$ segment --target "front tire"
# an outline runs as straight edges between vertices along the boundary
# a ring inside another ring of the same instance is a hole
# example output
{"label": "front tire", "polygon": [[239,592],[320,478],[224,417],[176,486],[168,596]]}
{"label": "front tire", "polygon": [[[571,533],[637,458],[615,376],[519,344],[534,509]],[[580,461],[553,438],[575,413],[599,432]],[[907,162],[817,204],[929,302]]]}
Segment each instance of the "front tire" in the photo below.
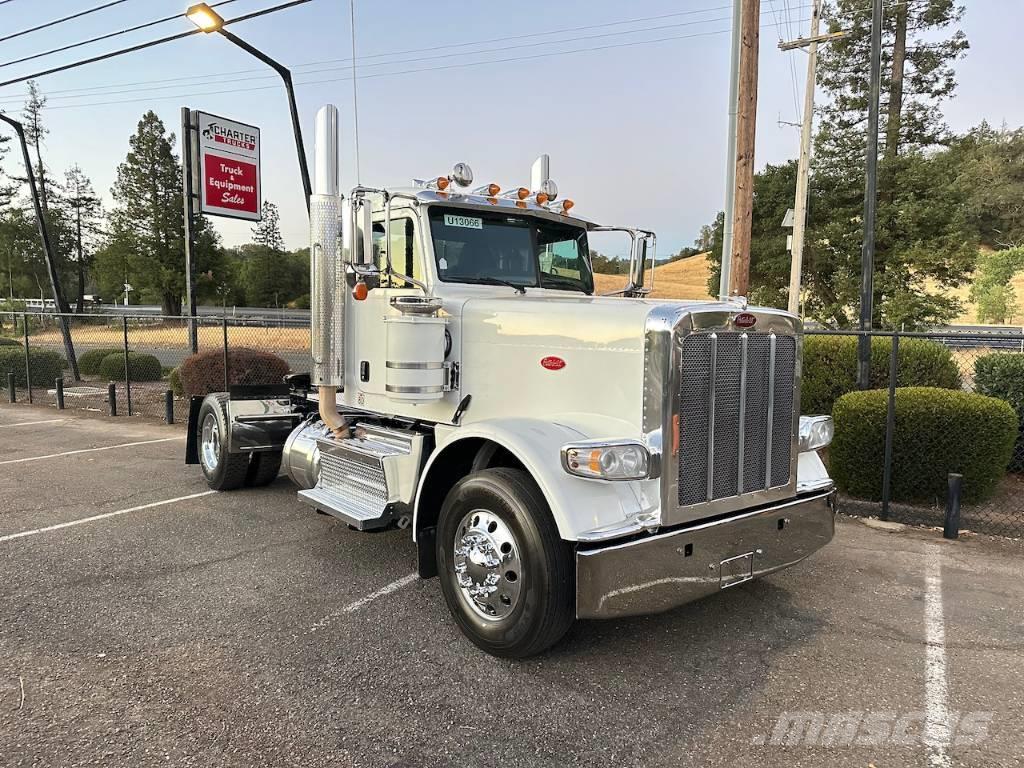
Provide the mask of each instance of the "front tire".
{"label": "front tire", "polygon": [[228,395],[220,393],[208,395],[202,403],[197,422],[197,433],[196,438],[201,468],[210,488],[219,491],[233,490],[239,488],[245,483],[249,465],[249,454],[233,454],[228,451],[229,428],[227,410]]}
{"label": "front tire", "polygon": [[450,491],[441,509],[437,530],[436,553],[442,589],[447,605],[463,633],[476,645],[490,654],[503,657],[522,658],[540,653],[561,639],[574,621],[574,574],[571,548],[560,537],[542,492],[527,472],[507,468],[493,468],[471,474],[458,482]]}

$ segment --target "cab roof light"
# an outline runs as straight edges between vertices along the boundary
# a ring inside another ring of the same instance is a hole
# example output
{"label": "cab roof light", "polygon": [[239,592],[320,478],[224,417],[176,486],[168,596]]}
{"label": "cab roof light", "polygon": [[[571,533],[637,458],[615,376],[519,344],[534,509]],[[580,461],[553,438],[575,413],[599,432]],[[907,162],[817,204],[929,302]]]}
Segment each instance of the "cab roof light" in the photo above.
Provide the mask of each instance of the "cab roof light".
{"label": "cab roof light", "polygon": [[493,182],[476,188],[473,192],[475,194],[488,197],[496,197],[501,191],[501,187],[497,184]]}
{"label": "cab roof light", "polygon": [[569,199],[565,199],[560,203],[556,205],[554,209],[555,211],[564,215],[567,215],[572,208],[573,208],[575,204],[573,200]]}
{"label": "cab roof light", "polygon": [[515,199],[521,201],[525,200],[530,194],[530,190],[525,187],[517,187],[504,193],[503,197]]}

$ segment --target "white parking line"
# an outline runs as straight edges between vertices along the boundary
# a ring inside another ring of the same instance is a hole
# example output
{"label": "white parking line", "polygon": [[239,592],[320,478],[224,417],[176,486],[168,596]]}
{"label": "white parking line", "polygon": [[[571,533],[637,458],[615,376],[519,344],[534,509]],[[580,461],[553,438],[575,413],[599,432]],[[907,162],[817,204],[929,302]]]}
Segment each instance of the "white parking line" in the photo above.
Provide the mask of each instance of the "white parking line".
{"label": "white parking line", "polygon": [[142,445],[185,439],[185,434],[180,436],[133,442],[122,444],[85,449],[72,450],[53,454],[0,461],[0,465],[13,464],[60,457],[85,453],[137,446]]}
{"label": "white parking line", "polygon": [[131,513],[201,497],[216,493],[213,489],[179,497],[149,503],[125,509],[94,515],[89,517],[16,533],[0,536],[0,543],[70,527],[84,524]]}
{"label": "white parking line", "polygon": [[57,419],[52,419],[33,421],[22,422],[7,424],[0,424],[0,428],[9,427],[17,427],[62,422],[68,420],[65,418],[55,418]]}
{"label": "white parking line", "polygon": [[947,681],[940,550],[935,546],[929,546],[927,554],[925,604],[926,671],[925,682],[925,716],[924,741],[929,753],[927,762],[934,768],[947,768],[952,765],[947,750],[951,738]]}
{"label": "white parking line", "polygon": [[385,586],[347,605],[338,612],[325,616],[315,624],[311,626],[311,632],[322,628],[328,624],[330,620],[339,616],[357,611],[374,601],[390,594],[414,582],[418,577],[418,573],[412,573]]}

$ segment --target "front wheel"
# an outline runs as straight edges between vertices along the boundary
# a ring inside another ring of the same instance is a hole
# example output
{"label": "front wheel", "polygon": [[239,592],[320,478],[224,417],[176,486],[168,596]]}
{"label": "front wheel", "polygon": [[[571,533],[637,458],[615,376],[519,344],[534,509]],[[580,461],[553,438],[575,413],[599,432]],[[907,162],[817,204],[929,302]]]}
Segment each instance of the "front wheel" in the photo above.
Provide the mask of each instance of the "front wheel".
{"label": "front wheel", "polygon": [[526,472],[507,468],[493,468],[474,473],[460,480],[448,494],[441,511],[437,528],[436,551],[443,594],[450,610],[464,634],[479,647],[496,656],[520,658],[540,653],[561,639],[574,621],[574,576],[571,548],[560,538],[546,502],[535,482]]}

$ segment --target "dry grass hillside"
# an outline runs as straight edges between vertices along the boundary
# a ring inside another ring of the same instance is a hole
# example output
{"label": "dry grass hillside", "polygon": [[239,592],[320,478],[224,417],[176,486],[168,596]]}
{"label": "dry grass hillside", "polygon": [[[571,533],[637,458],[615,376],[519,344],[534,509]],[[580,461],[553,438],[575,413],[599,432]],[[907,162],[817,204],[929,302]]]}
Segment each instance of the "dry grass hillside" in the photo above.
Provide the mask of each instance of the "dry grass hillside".
{"label": "dry grass hillside", "polygon": [[[969,300],[970,284],[967,284],[951,291],[949,293],[962,301],[964,309],[961,315],[952,321],[953,324],[979,324],[977,317],[975,305]],[[1018,310],[1014,316],[1008,319],[1006,324],[1010,326],[1024,326],[1024,273],[1019,273],[1011,279],[1011,285],[1013,286],[1018,306]]]}
{"label": "dry grass hillside", "polygon": [[[710,299],[715,298],[708,293],[707,286],[710,270],[706,254],[698,254],[691,257],[657,267],[654,279],[654,289],[651,296],[655,298],[674,299]],[[625,275],[615,275],[595,274],[596,293],[606,293],[622,289],[625,285],[626,279]],[[646,283],[650,283],[649,272]]]}

